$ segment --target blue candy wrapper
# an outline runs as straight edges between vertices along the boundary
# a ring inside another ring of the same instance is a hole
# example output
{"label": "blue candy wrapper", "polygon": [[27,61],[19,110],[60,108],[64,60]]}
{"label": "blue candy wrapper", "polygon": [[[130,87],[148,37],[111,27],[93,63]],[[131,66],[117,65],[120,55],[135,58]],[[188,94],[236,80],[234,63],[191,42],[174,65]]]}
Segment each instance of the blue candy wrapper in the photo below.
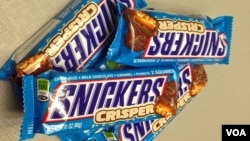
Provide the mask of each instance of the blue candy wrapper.
{"label": "blue candy wrapper", "polygon": [[102,129],[98,129],[94,131],[92,129],[92,135],[85,136],[87,135],[86,132],[87,132],[91,133],[88,131],[78,132],[65,134],[61,135],[58,135],[58,137],[59,137],[61,141],[118,141],[114,133],[113,132],[113,128],[112,130],[108,128],[107,129],[101,128]]}
{"label": "blue candy wrapper", "polygon": [[[156,137],[158,135],[166,128],[168,124],[172,122],[173,120],[187,105],[189,103],[193,100],[195,96],[201,92],[201,90],[205,88],[205,84],[207,83],[207,74],[206,74],[204,66],[200,65],[195,65],[187,64],[185,65],[179,65],[180,73],[179,77],[178,90],[178,109],[177,114],[171,117],[166,118],[162,118],[145,121],[140,122],[136,123],[132,123],[115,126],[113,132],[114,133],[116,138],[121,141],[129,141],[133,140],[140,141],[153,141]],[[196,88],[193,86],[196,85]]]}
{"label": "blue candy wrapper", "polygon": [[[175,117],[187,106],[187,104],[191,102],[194,97],[195,96],[201,92],[207,82],[207,77],[204,66],[200,65],[196,65],[186,64],[184,65],[179,65],[178,67],[180,71],[178,85],[178,110],[177,114],[171,117],[163,118],[159,118],[150,120],[146,120],[139,122],[116,125],[107,129],[102,131],[101,133],[95,134],[94,134],[83,140],[83,138],[77,138],[83,141],[96,141],[94,140],[103,141],[108,141],[112,140],[117,141],[153,141],[156,137],[158,135],[166,128],[168,124],[172,122]],[[72,134],[75,136],[79,136],[82,135],[82,132]],[[73,139],[70,141],[79,141],[74,139]],[[196,87],[193,86],[196,85]]]}
{"label": "blue candy wrapper", "polygon": [[229,64],[231,45],[233,17],[231,16],[220,16],[214,19],[207,16],[191,16],[165,12],[161,12],[154,10],[146,10],[125,8],[121,3],[119,9],[122,15],[119,21],[119,23],[115,38],[107,54],[107,59],[119,63],[137,67],[142,66],[146,67],[153,66],[170,66],[176,63],[208,64]]}
{"label": "blue candy wrapper", "polygon": [[105,131],[104,127],[99,129],[91,129],[78,132],[69,133],[61,134],[57,135],[60,140],[63,141],[95,141],[93,140],[92,140],[94,136],[95,138],[99,137],[97,138],[103,138],[103,134]]}
{"label": "blue candy wrapper", "polygon": [[[12,80],[17,96],[22,100],[21,80],[24,75],[36,75],[49,70],[54,70],[64,72],[80,70],[90,68],[97,62],[102,53],[106,51],[113,39],[118,23],[120,16],[119,14],[116,0],[72,0],[70,4],[64,8],[61,12],[52,19],[45,25],[34,35],[14,52],[0,70],[0,80]],[[133,8],[141,8],[146,6],[146,2],[143,0],[123,0],[119,1],[128,7]]]}
{"label": "blue candy wrapper", "polygon": [[[97,129],[122,124],[160,118],[162,114],[157,111],[158,97],[167,97],[168,90],[173,90],[173,97],[177,96],[178,69],[173,68],[158,67],[154,68],[140,68],[113,70],[93,70],[81,72],[65,72],[49,71],[36,76],[32,75],[27,75],[23,77],[24,100],[24,118],[22,126],[21,139],[26,139],[33,138],[36,133],[39,133],[49,135],[54,135],[87,130],[96,128]],[[177,106],[177,102],[175,103],[166,103],[173,106],[173,111]],[[174,88],[171,84],[176,84]]]}

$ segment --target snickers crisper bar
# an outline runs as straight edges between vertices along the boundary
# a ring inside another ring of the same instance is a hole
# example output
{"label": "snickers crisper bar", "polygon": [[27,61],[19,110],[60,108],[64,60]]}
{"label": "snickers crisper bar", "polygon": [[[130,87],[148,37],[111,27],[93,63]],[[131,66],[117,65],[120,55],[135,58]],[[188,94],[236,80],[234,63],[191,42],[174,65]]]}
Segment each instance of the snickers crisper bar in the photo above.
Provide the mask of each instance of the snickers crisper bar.
{"label": "snickers crisper bar", "polygon": [[23,77],[24,101],[24,106],[25,110],[24,121],[22,127],[26,127],[22,132],[22,137],[33,136],[37,133],[48,134],[48,135],[87,130],[93,128],[101,128],[117,124],[122,124],[130,122],[136,122],[164,117],[168,117],[176,114],[177,105],[178,89],[177,85],[178,83],[178,70],[170,68],[157,68],[143,68],[125,69],[108,71],[108,70],[76,72],[66,72],[62,73],[54,71],[47,72],[36,76],[32,75],[28,75]]}
{"label": "snickers crisper bar", "polygon": [[108,52],[107,59],[123,64],[136,67],[141,66],[168,66],[177,63],[207,64],[229,64],[231,42],[233,16],[222,16],[212,19],[207,16],[196,16],[180,15],[171,13],[146,10],[141,10],[126,8],[121,5],[120,12],[122,13],[115,38]]}
{"label": "snickers crisper bar", "polygon": [[[178,85],[178,105],[177,114],[169,117],[160,118],[138,122],[132,123],[128,123],[119,125],[115,125],[104,130],[99,129],[100,132],[91,135],[87,138],[84,136],[86,131],[84,132],[80,132],[68,134],[59,137],[64,141],[77,141],[80,139],[86,141],[90,141],[94,140],[101,141],[106,141],[112,138],[115,141],[151,141],[155,139],[157,135],[165,129],[169,123],[173,121],[173,120],[195,96],[200,93],[202,89],[204,89],[207,82],[207,75],[205,69],[203,65],[198,65],[186,64],[184,65],[179,65],[178,68],[180,69]],[[68,139],[63,140],[64,137]]]}
{"label": "snickers crisper bar", "polygon": [[203,65],[197,65],[187,64],[185,65],[179,65],[180,72],[179,76],[178,89],[178,103],[177,114],[173,116],[164,118],[161,118],[145,121],[134,123],[125,124],[119,125],[114,128],[113,132],[118,140],[127,141],[135,140],[146,141],[150,141],[154,140],[157,135],[164,130],[171,121],[183,110],[192,99],[204,89],[207,82],[207,75],[205,69]]}
{"label": "snickers crisper bar", "polygon": [[[13,80],[17,96],[22,100],[21,80],[24,75],[35,75],[50,70],[54,70],[64,72],[80,70],[92,67],[96,63],[103,51],[109,47],[115,33],[120,15],[119,16],[116,0],[73,0],[59,13],[34,35],[15,51],[0,70],[0,80]],[[122,0],[122,3],[131,8],[141,8],[147,5],[144,0]]]}

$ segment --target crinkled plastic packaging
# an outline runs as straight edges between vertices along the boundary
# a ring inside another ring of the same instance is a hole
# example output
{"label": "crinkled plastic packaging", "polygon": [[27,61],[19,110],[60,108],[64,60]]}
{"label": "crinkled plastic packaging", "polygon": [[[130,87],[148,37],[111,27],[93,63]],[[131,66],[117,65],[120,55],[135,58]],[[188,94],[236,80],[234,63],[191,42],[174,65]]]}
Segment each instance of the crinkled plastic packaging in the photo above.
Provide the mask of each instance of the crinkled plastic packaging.
{"label": "crinkled plastic packaging", "polygon": [[202,64],[206,65],[211,64],[229,64],[231,46],[231,42],[233,18],[232,16],[220,16],[214,19],[207,16],[197,16],[183,15],[166,12],[160,12],[156,10],[147,10],[126,8],[121,4],[119,9],[122,16],[120,19],[115,38],[107,54],[107,59],[119,63],[136,67],[142,66],[146,67],[153,66],[170,66],[176,63],[183,63]]}
{"label": "crinkled plastic packaging", "polygon": [[[69,139],[64,141],[75,141],[79,140],[86,141],[92,141],[96,140],[101,141],[107,141],[111,140],[118,141],[129,141],[133,140],[138,141],[151,141],[155,139],[157,135],[159,135],[166,127],[186,106],[196,95],[200,93],[202,89],[204,89],[207,82],[207,75],[205,69],[203,65],[197,65],[186,64],[184,65],[179,65],[178,67],[180,70],[178,85],[178,110],[177,114],[171,117],[164,118],[160,118],[138,122],[118,125],[115,125],[92,135],[87,138],[80,138],[74,139],[84,134],[82,132],[78,132],[70,134],[68,134]],[[63,140],[62,137],[59,138]]]}
{"label": "crinkled plastic packaging", "polygon": [[181,65],[178,67],[182,70],[180,70],[178,90],[178,95],[179,93],[178,100],[178,110],[177,114],[171,117],[155,119],[153,120],[144,121],[136,123],[132,123],[115,126],[113,132],[118,140],[127,141],[134,140],[147,141],[151,141],[155,139],[157,135],[159,135],[174,118],[186,107],[188,103],[192,101],[195,96],[200,93],[204,89],[207,82],[207,75],[205,69],[203,65],[195,65],[187,64],[185,65]]}
{"label": "crinkled plastic packaging", "polygon": [[[195,96],[200,93],[202,89],[204,89],[207,82],[207,75],[205,69],[203,65],[196,65],[187,64],[183,65],[179,65],[180,73],[179,77],[178,94],[179,94],[178,99],[178,110],[177,114],[171,117],[154,119],[150,120],[147,120],[139,122],[116,125],[113,127],[106,130],[102,131],[102,133],[96,134],[91,135],[89,138],[90,139],[101,141],[107,141],[112,138],[113,140],[120,141],[151,141],[155,139],[166,127],[170,122],[172,122],[175,117],[186,107],[188,103],[192,101]],[[80,134],[82,133],[75,133],[75,136]],[[107,135],[105,137],[105,134],[109,134]],[[72,141],[77,141],[73,139]]]}
{"label": "crinkled plastic packaging", "polygon": [[93,138],[98,138],[98,141],[101,140],[102,140],[106,137],[102,135],[106,132],[105,128],[97,128],[99,129],[94,128],[96,129],[82,130],[84,131],[72,132],[74,133],[69,132],[64,134],[58,134],[57,137],[62,141],[94,141]]}
{"label": "crinkled plastic packaging", "polygon": [[32,75],[27,75],[23,77],[24,100],[24,119],[22,125],[22,130],[21,139],[26,139],[33,138],[36,133],[51,135],[63,134],[70,132],[88,130],[92,128],[105,128],[109,126],[122,124],[130,122],[136,122],[164,117],[168,117],[176,114],[177,108],[177,103],[178,91],[177,86],[179,73],[177,68],[155,67],[157,68],[141,68],[110,70],[94,70],[78,72],[65,72],[49,71],[36,76]]}
{"label": "crinkled plastic packaging", "polygon": [[[24,75],[36,75],[49,70],[54,70],[64,72],[80,70],[92,67],[99,58],[103,51],[109,47],[115,33],[120,16],[118,12],[117,4],[117,0],[74,0],[57,15],[46,24],[41,29],[14,52],[0,70],[0,80],[12,80],[14,83],[15,91],[20,99],[22,99],[21,80]],[[122,0],[121,2],[127,6],[125,7],[136,8],[141,8],[146,6],[146,2],[143,0]]]}
{"label": "crinkled plastic packaging", "polygon": [[37,134],[56,135],[63,141],[82,141],[137,140],[152,141],[168,125],[205,86],[207,82],[207,75],[203,65],[218,64],[229,64],[231,45],[233,16],[220,16],[214,19],[207,16],[183,15],[146,9],[142,10],[146,5],[145,0],[74,0],[24,44],[14,52],[0,70],[0,80],[12,80],[18,97],[23,100],[24,116],[21,131],[20,140],[32,139]]}

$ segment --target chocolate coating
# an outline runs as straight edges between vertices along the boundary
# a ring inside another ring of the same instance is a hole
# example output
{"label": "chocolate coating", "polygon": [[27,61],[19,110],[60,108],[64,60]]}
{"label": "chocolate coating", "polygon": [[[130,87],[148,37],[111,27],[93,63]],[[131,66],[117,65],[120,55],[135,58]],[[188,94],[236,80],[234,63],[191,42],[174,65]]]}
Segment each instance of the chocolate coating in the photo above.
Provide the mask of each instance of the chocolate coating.
{"label": "chocolate coating", "polygon": [[170,81],[172,82],[167,83],[165,88],[163,94],[156,99],[155,107],[155,111],[158,115],[159,114],[164,117],[168,117],[176,114],[177,110],[178,95],[178,91],[176,82],[174,81]]}
{"label": "chocolate coating", "polygon": [[124,16],[127,21],[128,31],[126,35],[125,36],[125,42],[128,47],[133,50],[137,52],[141,51],[145,49],[148,41],[150,37],[156,36],[158,32],[158,24],[157,20],[151,17],[147,14],[145,12],[134,10],[127,8],[126,8],[123,13]]}

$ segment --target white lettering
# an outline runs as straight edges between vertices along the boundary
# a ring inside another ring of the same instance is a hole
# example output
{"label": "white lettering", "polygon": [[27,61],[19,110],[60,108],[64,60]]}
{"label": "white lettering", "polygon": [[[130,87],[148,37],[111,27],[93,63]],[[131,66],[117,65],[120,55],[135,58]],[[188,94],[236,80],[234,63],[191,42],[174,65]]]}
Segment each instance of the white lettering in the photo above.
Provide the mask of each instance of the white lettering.
{"label": "white lettering", "polygon": [[244,129],[238,130],[240,129],[226,129],[226,132],[228,136],[232,136],[230,135],[237,136],[246,136],[246,133]]}

